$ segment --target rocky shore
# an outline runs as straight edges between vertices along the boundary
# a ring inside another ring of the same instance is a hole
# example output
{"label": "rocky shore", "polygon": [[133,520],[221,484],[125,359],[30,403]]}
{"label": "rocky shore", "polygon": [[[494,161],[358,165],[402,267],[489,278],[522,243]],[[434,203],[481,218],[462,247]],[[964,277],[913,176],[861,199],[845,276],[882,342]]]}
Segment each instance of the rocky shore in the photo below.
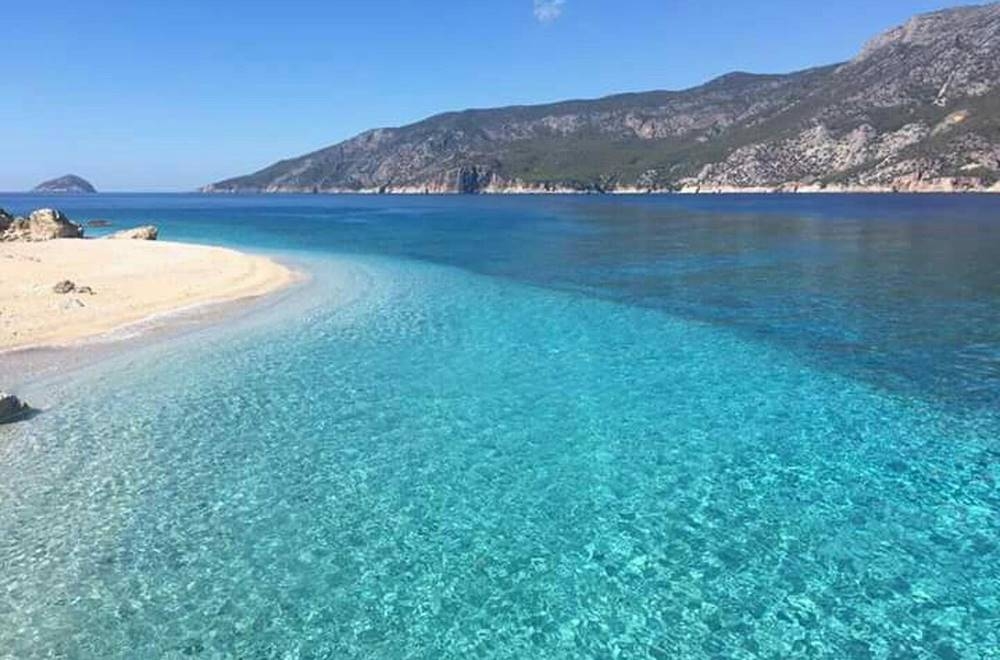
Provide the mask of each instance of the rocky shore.
{"label": "rocky shore", "polygon": [[[922,181],[902,180],[891,185],[825,184],[791,182],[774,185],[744,186],[692,182],[676,187],[663,188],[628,185],[588,186],[573,187],[564,185],[512,183],[496,182],[477,190],[475,194],[492,195],[581,195],[712,194],[941,194],[1000,194],[1000,182],[988,186],[982,185],[977,181],[958,178],[941,178]],[[373,188],[350,189],[337,187],[325,189],[300,189],[293,186],[276,186],[260,191],[264,193],[313,194],[400,195],[442,195],[459,193],[453,187],[446,184],[398,186],[389,185]],[[241,194],[238,190],[228,194]]]}

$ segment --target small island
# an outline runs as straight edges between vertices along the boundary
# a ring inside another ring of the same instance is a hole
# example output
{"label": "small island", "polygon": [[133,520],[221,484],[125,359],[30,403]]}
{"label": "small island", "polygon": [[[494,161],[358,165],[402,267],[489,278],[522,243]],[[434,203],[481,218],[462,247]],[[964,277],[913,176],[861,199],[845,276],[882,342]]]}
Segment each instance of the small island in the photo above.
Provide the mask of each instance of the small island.
{"label": "small island", "polygon": [[42,183],[35,187],[31,192],[48,193],[62,193],[85,194],[97,193],[97,191],[91,183],[79,176],[73,174],[69,174],[55,179],[49,180]]}

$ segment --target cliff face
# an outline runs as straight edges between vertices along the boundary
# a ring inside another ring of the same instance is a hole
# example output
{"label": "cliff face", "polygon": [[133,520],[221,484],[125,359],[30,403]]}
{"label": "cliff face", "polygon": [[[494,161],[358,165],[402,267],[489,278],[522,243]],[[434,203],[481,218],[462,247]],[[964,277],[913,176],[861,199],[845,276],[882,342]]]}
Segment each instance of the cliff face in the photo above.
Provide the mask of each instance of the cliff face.
{"label": "cliff face", "polygon": [[70,174],[44,182],[35,187],[32,192],[55,193],[96,193],[96,189],[86,180],[78,176]]}
{"label": "cliff face", "polygon": [[997,188],[1000,177],[1000,3],[924,14],[875,38],[851,62],[782,75],[729,74],[692,90],[619,95],[602,99],[442,114],[406,127],[374,130],[320,151],[280,162],[258,172],[206,186],[208,192],[477,192],[713,190],[953,190]]}

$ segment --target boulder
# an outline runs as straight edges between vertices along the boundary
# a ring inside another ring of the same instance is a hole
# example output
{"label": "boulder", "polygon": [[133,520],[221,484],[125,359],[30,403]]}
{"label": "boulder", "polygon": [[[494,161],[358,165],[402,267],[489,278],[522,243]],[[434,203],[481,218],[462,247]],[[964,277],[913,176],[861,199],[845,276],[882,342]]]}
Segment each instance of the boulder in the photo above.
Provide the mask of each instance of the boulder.
{"label": "boulder", "polygon": [[0,219],[0,241],[43,241],[61,238],[82,238],[84,231],[82,226],[72,222],[63,214],[59,211],[51,209],[41,209],[35,211],[27,218],[17,218],[12,220],[4,226],[5,220]]}
{"label": "boulder", "polygon": [[23,402],[15,396],[2,391],[0,391],[0,424],[10,423],[26,416],[31,410],[30,406]]}
{"label": "boulder", "polygon": [[121,240],[157,240],[158,234],[158,228],[152,225],[148,225],[124,230],[113,233],[105,237],[106,239]]}

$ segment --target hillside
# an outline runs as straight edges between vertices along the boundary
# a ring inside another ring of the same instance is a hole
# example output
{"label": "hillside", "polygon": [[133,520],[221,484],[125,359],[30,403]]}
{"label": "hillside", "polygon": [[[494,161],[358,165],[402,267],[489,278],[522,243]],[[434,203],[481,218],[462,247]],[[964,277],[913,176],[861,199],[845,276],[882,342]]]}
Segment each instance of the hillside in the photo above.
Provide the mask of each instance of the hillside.
{"label": "hillside", "polygon": [[206,192],[528,192],[560,191],[891,190],[915,191],[1000,189],[1000,3],[924,14],[874,38],[849,62],[780,75],[732,73],[690,90],[624,94],[593,100],[446,113],[404,127],[377,129],[307,155],[279,162],[255,173],[206,186]]}

